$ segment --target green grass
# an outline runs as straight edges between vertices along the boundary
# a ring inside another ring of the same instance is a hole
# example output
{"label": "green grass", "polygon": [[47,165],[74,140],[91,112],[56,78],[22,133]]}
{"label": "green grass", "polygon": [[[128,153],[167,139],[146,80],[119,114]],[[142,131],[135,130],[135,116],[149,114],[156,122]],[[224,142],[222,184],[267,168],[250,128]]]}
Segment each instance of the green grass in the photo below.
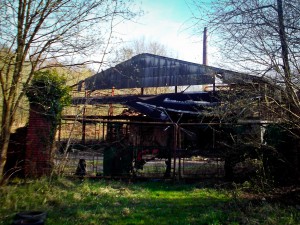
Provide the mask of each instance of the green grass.
{"label": "green grass", "polygon": [[65,225],[102,224],[168,224],[172,225],[181,224],[187,225],[192,224],[299,224],[299,210],[295,207],[270,203],[258,200],[254,202],[240,197],[242,193],[233,192],[229,190],[208,188],[200,188],[200,184],[173,184],[169,182],[141,182],[128,184],[122,182],[98,180],[73,181],[61,178],[50,183],[45,179],[28,183],[18,183],[0,187],[0,224],[10,224],[17,212],[29,210],[42,210],[47,212],[46,225],[59,224]]}

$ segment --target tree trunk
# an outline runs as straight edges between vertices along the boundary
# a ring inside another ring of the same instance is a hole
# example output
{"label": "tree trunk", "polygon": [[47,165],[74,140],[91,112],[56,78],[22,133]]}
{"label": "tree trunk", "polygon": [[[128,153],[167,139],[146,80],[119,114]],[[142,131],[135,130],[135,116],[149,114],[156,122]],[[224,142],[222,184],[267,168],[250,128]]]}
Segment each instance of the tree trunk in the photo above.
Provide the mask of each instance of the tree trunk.
{"label": "tree trunk", "polygon": [[289,50],[286,36],[285,27],[284,21],[283,6],[282,0],[277,0],[278,23],[279,29],[279,34],[281,45],[281,55],[283,63],[284,76],[286,88],[286,92],[288,100],[291,105],[291,112],[297,114],[299,110],[296,109],[299,108],[299,101],[297,96],[293,88],[293,87],[289,58]]}
{"label": "tree trunk", "polygon": [[4,168],[6,164],[7,158],[7,154],[9,143],[11,131],[12,124],[11,123],[11,117],[9,107],[6,107],[6,111],[2,113],[4,114],[2,123],[1,144],[0,148],[1,148],[0,167],[0,182],[1,184],[4,178]]}
{"label": "tree trunk", "polygon": [[[298,120],[300,112],[300,108],[299,99],[293,87],[289,58],[289,50],[287,41],[286,36],[284,21],[283,6],[282,0],[277,0],[278,21],[280,38],[281,44],[281,55],[283,63],[284,76],[285,80],[286,92],[287,97],[290,108],[289,115],[291,120],[290,122],[294,125],[299,122],[298,121]],[[298,160],[299,155],[298,152],[299,144],[298,144],[292,149],[293,159],[294,159],[292,163],[294,164],[293,166],[295,170],[295,173],[298,174],[299,172],[298,167],[299,169]],[[297,134],[299,140],[299,128],[298,128],[295,133]]]}

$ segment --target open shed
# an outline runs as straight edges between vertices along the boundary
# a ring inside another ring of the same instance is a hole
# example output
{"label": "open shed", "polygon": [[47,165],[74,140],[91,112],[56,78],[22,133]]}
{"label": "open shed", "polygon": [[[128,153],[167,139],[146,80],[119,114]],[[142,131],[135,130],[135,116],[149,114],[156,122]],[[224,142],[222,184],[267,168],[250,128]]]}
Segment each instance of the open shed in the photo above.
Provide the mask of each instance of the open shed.
{"label": "open shed", "polygon": [[[72,104],[83,107],[79,114],[64,115],[63,121],[80,124],[81,130],[81,137],[76,143],[81,146],[91,144],[89,148],[99,152],[93,160],[92,170],[98,176],[136,176],[148,166],[151,173],[142,173],[143,176],[176,177],[184,177],[205,175],[224,176],[224,161],[226,157],[225,146],[233,144],[231,138],[233,134],[236,140],[243,140],[242,133],[254,136],[259,142],[262,138],[263,127],[268,123],[267,113],[263,109],[263,96],[269,82],[262,78],[223,69],[161,56],[146,53],[137,55],[126,61],[92,76],[78,83],[77,91],[85,94],[72,98]],[[240,100],[247,97],[248,105],[252,105],[251,110],[237,107],[232,111],[227,110],[229,102],[234,103],[235,99]],[[167,93],[153,94],[144,94],[145,88],[156,88],[159,87],[169,87]],[[201,85],[201,89],[191,92],[177,90],[179,86],[189,87],[195,85]],[[117,90],[141,90],[136,94],[118,94]],[[102,107],[107,110],[87,112],[89,106]],[[92,129],[96,131],[88,138],[87,131]],[[60,130],[59,137],[60,142],[64,139]],[[122,112],[116,113],[116,108],[122,108]],[[150,166],[156,164],[158,168]],[[70,125],[65,127],[70,130]]]}

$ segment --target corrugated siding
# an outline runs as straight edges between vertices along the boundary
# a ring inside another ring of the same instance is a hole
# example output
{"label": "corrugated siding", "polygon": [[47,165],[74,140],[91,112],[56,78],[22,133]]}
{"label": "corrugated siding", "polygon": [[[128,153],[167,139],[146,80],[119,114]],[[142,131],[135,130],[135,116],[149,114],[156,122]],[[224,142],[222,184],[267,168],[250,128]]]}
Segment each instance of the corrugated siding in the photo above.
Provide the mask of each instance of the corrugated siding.
{"label": "corrugated siding", "polygon": [[85,81],[85,90],[94,90],[109,89],[113,87],[120,89],[131,88],[153,87],[176,86],[192,85],[211,84],[213,83],[213,74],[222,74],[231,79],[238,77],[238,73],[198,64],[188,62],[180,60],[145,53],[135,56],[129,60],[128,60],[88,78]]}

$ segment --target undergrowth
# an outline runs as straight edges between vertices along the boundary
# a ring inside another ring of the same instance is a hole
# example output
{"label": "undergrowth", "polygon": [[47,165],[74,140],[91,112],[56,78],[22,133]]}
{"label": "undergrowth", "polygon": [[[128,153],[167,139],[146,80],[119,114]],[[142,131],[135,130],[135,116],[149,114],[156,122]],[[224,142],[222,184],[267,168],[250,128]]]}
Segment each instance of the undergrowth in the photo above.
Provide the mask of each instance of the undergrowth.
{"label": "undergrowth", "polygon": [[18,181],[0,188],[0,224],[6,225],[11,224],[16,213],[23,211],[41,210],[47,212],[46,225],[52,225],[56,224],[67,225],[87,224],[85,225],[100,224],[193,224],[299,224],[299,206],[292,206],[270,203],[263,199],[252,199],[244,198],[243,191],[234,189],[212,188],[197,184],[174,184],[170,182],[147,182],[127,183],[114,181],[96,180],[71,180],[63,178],[50,181],[46,179],[24,182]]}

